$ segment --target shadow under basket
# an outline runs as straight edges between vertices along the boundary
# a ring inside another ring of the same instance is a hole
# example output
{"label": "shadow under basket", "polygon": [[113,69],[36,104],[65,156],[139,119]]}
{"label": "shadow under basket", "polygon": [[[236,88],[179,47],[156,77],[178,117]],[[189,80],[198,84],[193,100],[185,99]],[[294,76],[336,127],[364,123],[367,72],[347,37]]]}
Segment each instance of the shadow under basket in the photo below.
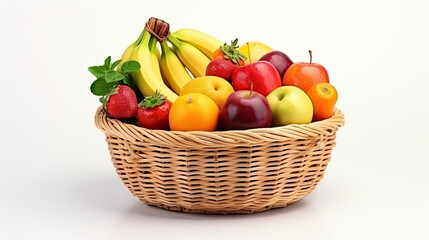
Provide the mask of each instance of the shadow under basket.
{"label": "shadow under basket", "polygon": [[197,213],[215,213],[219,214],[236,213],[253,213],[286,206],[302,198],[313,191],[323,176],[335,144],[336,133],[339,127],[344,125],[344,115],[337,109],[331,118],[308,124],[296,124],[279,127],[244,130],[208,132],[198,131],[189,132],[152,130],[125,123],[107,116],[101,107],[96,111],[95,120],[97,127],[105,133],[112,161],[118,175],[132,194],[147,204],[174,211]]}

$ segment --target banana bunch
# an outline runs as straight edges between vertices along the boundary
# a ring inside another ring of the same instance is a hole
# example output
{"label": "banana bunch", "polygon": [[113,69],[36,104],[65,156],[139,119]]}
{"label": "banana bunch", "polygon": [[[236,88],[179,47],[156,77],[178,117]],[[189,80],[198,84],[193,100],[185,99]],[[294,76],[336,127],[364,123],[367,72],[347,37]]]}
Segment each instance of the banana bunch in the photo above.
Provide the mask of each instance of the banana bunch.
{"label": "banana bunch", "polygon": [[172,44],[171,48],[166,41],[160,42],[162,53],[160,53],[157,47],[157,39],[144,29],[139,37],[134,43],[127,47],[122,56],[122,63],[131,60],[139,61],[141,68],[138,72],[131,73],[138,88],[145,97],[152,96],[157,90],[169,100],[173,103],[178,97],[184,85],[194,77],[204,76],[207,66],[210,62],[214,52],[223,44],[219,40],[205,33],[192,29],[185,28],[177,31],[170,34],[167,40]]}
{"label": "banana bunch", "polygon": [[213,54],[223,43],[217,39],[207,34],[197,30],[187,28],[183,28],[171,34],[172,35],[176,38],[182,41],[192,45],[198,49],[206,55],[209,59],[213,59]]}

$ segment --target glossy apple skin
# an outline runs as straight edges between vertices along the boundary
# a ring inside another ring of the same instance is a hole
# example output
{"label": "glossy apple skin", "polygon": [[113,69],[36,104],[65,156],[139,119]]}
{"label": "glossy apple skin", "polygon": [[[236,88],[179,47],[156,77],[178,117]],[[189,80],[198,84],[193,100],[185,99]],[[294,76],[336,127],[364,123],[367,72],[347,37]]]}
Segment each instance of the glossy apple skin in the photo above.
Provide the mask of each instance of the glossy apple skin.
{"label": "glossy apple skin", "polygon": [[261,94],[253,91],[249,97],[250,91],[244,90],[241,91],[237,91],[233,93],[229,96],[224,104],[221,109],[220,116],[220,120],[222,129],[227,130],[238,130],[255,128],[270,127],[272,119],[272,113],[268,102],[266,98]]}
{"label": "glossy apple skin", "polygon": [[311,100],[306,93],[299,88],[294,86],[283,86],[276,89],[266,97],[272,110],[272,126],[281,126],[289,124],[306,124],[312,122],[313,112],[313,105]]}
{"label": "glossy apple skin", "polygon": [[286,72],[283,79],[282,84],[285,85],[289,85],[296,86],[300,88],[305,92],[306,92],[313,86],[319,83],[329,83],[329,78],[327,70],[322,65],[315,63],[311,63],[299,62],[291,65]]}
{"label": "glossy apple skin", "polygon": [[259,61],[266,61],[271,63],[277,70],[281,78],[282,80],[286,71],[293,63],[293,62],[289,57],[289,56],[284,53],[280,51],[272,51],[262,56]]}
{"label": "glossy apple skin", "polygon": [[243,90],[251,90],[251,82],[253,82],[253,90],[266,96],[272,91],[277,88],[281,86],[281,79],[279,74],[274,66],[270,63],[265,61],[257,62],[251,64],[236,68],[232,75],[232,83],[233,87],[236,91]]}

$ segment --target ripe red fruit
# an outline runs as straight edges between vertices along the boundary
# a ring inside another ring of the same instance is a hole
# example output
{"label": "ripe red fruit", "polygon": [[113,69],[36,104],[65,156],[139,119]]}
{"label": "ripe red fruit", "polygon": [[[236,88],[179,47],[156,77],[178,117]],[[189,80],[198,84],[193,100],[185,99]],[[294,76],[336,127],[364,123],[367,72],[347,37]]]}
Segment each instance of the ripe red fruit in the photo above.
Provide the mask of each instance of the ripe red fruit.
{"label": "ripe red fruit", "polygon": [[231,44],[229,45],[225,43],[225,44],[216,50],[213,54],[212,60],[220,59],[224,59],[232,63],[240,66],[244,66],[245,64],[246,56],[238,50],[238,39],[233,40],[235,41],[231,41]]}
{"label": "ripe red fruit", "polygon": [[217,59],[212,61],[211,61],[208,65],[206,69],[206,76],[217,76],[222,78],[230,82],[232,73],[238,66],[230,61],[225,59]]}
{"label": "ripe red fruit", "polygon": [[150,129],[156,129],[169,130],[169,114],[171,106],[172,105],[170,101],[166,100],[166,97],[162,96],[157,91],[153,96],[146,98],[140,103],[137,115],[140,126]]}
{"label": "ripe red fruit", "polygon": [[106,104],[106,109],[109,114],[113,117],[117,119],[125,119],[130,118],[136,116],[138,107],[137,98],[135,92],[129,87],[125,85],[120,85],[115,88],[112,91],[109,95]]}
{"label": "ripe red fruit", "polygon": [[282,80],[284,76],[286,71],[293,63],[293,62],[289,57],[289,56],[284,53],[280,51],[271,51],[266,54],[259,59],[259,61],[267,61],[271,63],[277,70],[278,71],[281,78]]}
{"label": "ripe red fruit", "polygon": [[280,76],[277,70],[271,63],[265,61],[261,61],[246,65],[238,68],[233,72],[232,77],[232,83],[234,90],[251,90],[251,84],[253,81],[253,90],[260,93],[265,96],[275,89],[281,86],[281,81]]}
{"label": "ripe red fruit", "polygon": [[266,98],[261,94],[257,92],[245,90],[241,90],[233,93],[228,97],[225,103],[222,107],[220,114],[220,119],[221,125],[224,129],[228,130],[235,129],[248,129],[255,128],[270,127],[272,119],[272,112],[270,108],[269,104]]}
{"label": "ripe red fruit", "polygon": [[290,66],[287,70],[283,78],[282,85],[289,85],[296,86],[300,88],[306,92],[313,86],[319,83],[329,83],[329,76],[326,69],[322,65],[312,62],[312,53],[309,49],[310,59],[310,63],[301,62],[295,63]]}

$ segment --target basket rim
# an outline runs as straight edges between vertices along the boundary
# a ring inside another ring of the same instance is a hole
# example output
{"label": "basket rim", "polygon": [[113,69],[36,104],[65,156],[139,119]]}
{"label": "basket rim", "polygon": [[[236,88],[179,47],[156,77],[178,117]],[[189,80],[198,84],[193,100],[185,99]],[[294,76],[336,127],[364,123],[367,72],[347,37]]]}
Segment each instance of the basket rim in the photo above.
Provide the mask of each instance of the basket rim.
{"label": "basket rim", "polygon": [[259,139],[264,142],[278,140],[283,137],[300,139],[310,137],[320,137],[320,135],[329,135],[334,134],[338,128],[344,125],[344,115],[340,110],[336,108],[332,117],[327,119],[306,124],[291,124],[283,126],[264,128],[260,128],[241,130],[209,131],[176,131],[153,129],[149,129],[132,124],[123,122],[120,120],[108,117],[102,106],[97,108],[94,120],[97,127],[106,134],[115,135],[133,142],[139,142],[143,139],[150,140],[150,142],[157,142],[164,144],[169,141],[179,143],[186,139],[194,142],[210,144],[210,140],[216,139],[216,143],[224,142],[226,144],[237,143],[237,139],[246,143],[257,143]]}

